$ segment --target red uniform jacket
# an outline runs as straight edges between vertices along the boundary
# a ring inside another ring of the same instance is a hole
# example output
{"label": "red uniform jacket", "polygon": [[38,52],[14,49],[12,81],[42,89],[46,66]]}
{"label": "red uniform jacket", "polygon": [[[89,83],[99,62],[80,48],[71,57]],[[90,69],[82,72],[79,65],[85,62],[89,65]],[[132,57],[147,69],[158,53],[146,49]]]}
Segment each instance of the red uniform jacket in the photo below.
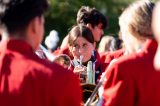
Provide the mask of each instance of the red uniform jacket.
{"label": "red uniform jacket", "polygon": [[124,49],[120,49],[115,51],[109,52],[105,52],[100,54],[100,57],[101,61],[106,62],[104,63],[109,63],[114,59],[116,59],[122,56],[123,56],[124,52]]}
{"label": "red uniform jacket", "polygon": [[16,40],[11,40],[6,44],[1,44],[0,51],[0,106],[79,106],[81,101],[81,92],[79,82],[75,75],[59,66],[59,65],[47,62],[46,61],[41,59],[36,55],[35,54],[30,46],[26,43],[22,41]]}
{"label": "red uniform jacket", "polygon": [[159,85],[160,79],[160,71],[156,71],[153,66],[153,61],[157,46],[156,42],[152,40],[148,40],[144,48],[140,53],[134,54],[128,56],[124,56],[120,58],[108,68],[108,72],[106,75],[107,80],[104,87],[104,92],[103,96],[105,100],[103,101],[105,101],[103,105],[108,106],[160,106],[160,83]]}

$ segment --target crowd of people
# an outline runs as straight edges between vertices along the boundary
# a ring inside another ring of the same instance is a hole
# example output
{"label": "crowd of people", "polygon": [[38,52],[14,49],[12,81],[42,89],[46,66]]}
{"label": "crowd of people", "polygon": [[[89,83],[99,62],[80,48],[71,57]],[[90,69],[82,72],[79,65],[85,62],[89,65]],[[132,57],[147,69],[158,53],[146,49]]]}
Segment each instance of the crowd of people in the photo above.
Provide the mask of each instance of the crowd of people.
{"label": "crowd of people", "polygon": [[[111,35],[104,36],[104,30],[108,25],[108,20],[98,9],[87,6],[82,6],[77,12],[76,22],[72,27],[64,39],[59,49],[55,46],[59,43],[58,31],[52,30],[50,34],[45,41],[48,50],[46,51],[41,44],[44,36],[44,24],[45,20],[44,15],[48,8],[49,4],[47,0],[2,0],[0,3],[0,33],[1,37],[0,46],[0,106],[84,106],[146,106],[159,106],[160,104],[159,97],[160,99],[160,86],[158,83],[160,80],[160,28],[159,30],[160,22],[160,0],[154,3],[149,0],[142,0],[136,1],[128,6],[122,13],[119,18],[119,24],[120,28],[119,35],[115,36]],[[93,89],[88,97],[86,91],[86,87]],[[50,58],[46,52],[48,52],[51,57]]]}

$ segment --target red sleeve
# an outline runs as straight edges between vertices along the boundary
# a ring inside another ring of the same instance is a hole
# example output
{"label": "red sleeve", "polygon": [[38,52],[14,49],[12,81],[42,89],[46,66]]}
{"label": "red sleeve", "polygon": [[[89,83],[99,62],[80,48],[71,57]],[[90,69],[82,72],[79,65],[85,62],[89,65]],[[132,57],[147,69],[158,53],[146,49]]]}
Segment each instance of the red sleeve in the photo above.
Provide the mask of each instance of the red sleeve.
{"label": "red sleeve", "polygon": [[57,48],[57,50],[56,50],[51,54],[56,55],[65,54],[68,55],[72,60],[73,58],[72,54],[71,54],[68,46],[67,46],[63,48]]}
{"label": "red sleeve", "polygon": [[125,65],[121,66],[117,65],[119,64],[113,63],[112,65],[108,67],[106,77],[107,81],[105,83],[103,96],[104,98],[104,104],[102,105],[107,106],[130,106],[134,105],[134,98],[135,94],[134,90],[134,86],[133,86],[134,84],[131,79],[131,77],[128,72],[124,69],[126,69],[126,66]]}
{"label": "red sleeve", "polygon": [[60,48],[58,48],[54,51],[53,52],[52,54],[56,56],[60,54]]}
{"label": "red sleeve", "polygon": [[109,53],[111,52],[104,52],[100,54],[100,58],[102,62],[109,63],[110,63],[110,62],[113,58],[113,56]]}
{"label": "red sleeve", "polygon": [[68,69],[69,71],[73,72],[74,71],[74,67],[72,63]]}
{"label": "red sleeve", "polygon": [[100,57],[101,61],[106,62],[104,63],[109,63],[114,59],[116,59],[120,57],[124,54],[124,49],[120,49],[112,52],[104,52],[100,54]]}

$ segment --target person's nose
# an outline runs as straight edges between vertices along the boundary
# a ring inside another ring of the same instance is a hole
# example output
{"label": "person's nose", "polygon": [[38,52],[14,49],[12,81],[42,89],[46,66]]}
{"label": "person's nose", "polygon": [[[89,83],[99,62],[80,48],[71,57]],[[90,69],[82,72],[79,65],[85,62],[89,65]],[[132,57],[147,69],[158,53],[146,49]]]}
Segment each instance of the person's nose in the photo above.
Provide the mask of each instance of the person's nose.
{"label": "person's nose", "polygon": [[79,53],[82,54],[83,52],[83,48],[81,46],[79,49]]}

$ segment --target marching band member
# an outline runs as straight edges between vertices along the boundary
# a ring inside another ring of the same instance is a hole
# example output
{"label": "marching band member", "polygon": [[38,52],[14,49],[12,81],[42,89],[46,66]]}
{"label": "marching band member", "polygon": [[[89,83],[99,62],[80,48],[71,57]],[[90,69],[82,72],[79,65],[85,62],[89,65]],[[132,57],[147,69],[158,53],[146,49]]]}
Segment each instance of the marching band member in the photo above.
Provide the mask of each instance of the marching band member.
{"label": "marching band member", "polygon": [[0,106],[80,106],[81,98],[81,91],[79,82],[76,76],[71,72],[67,71],[63,68],[56,64],[51,63],[47,61],[41,59],[35,54],[35,50],[37,49],[41,42],[43,37],[44,29],[44,16],[43,14],[46,10],[48,6],[48,0],[2,0],[0,3],[0,26],[1,30],[2,40],[0,44],[0,102]]}
{"label": "marching band member", "polygon": [[[74,26],[71,30],[68,35],[69,47],[70,51],[74,58],[72,61],[72,65],[70,69],[70,70],[74,70],[75,73],[78,73],[83,70],[78,70],[80,69],[76,67],[80,64],[80,59],[81,61],[83,66],[87,66],[88,62],[91,61],[95,64],[95,80],[97,83],[100,76],[104,69],[105,64],[101,64],[100,60],[97,59],[95,55],[96,55],[94,51],[94,40],[93,35],[90,29],[87,27],[83,25],[76,25],[78,26]],[[80,58],[82,56],[83,56],[82,61]]]}
{"label": "marching band member", "polygon": [[[155,106],[159,106],[160,104],[159,97],[160,99],[160,86],[158,83],[160,80],[160,72],[155,71],[154,67],[153,66],[153,61],[157,46],[157,44],[155,40],[154,39],[151,27],[152,12],[154,5],[150,0],[141,0],[143,1],[138,1],[132,4],[126,9],[124,11],[120,17],[119,19],[120,29],[122,33],[122,38],[129,53],[129,55],[123,56],[121,57],[109,67],[106,71],[107,71],[106,78],[107,80],[104,87],[104,91],[103,95],[104,99],[103,105],[108,106],[119,106],[117,105],[124,106],[151,106],[149,105]],[[135,53],[131,53],[134,52],[135,50]]]}
{"label": "marching band member", "polygon": [[160,28],[159,30],[160,26],[160,1],[158,1],[156,5],[154,10],[153,15],[152,25],[154,34],[158,43],[158,46],[154,60],[154,65],[157,70],[160,70],[160,59],[159,61],[160,57]]}
{"label": "marching band member", "polygon": [[[86,26],[92,31],[94,40],[94,49],[95,47],[94,51],[96,58],[99,58],[100,59],[99,53],[97,52],[96,47],[97,44],[100,40],[104,33],[104,31],[103,31],[107,26],[107,20],[105,16],[99,11],[95,8],[92,8],[88,6],[83,6],[78,10],[77,15],[77,20],[76,18],[77,24],[81,24]],[[68,43],[68,35],[64,38],[63,42],[64,40],[65,44],[64,42],[65,46],[62,46],[56,51],[55,52],[54,54],[57,54],[57,52],[60,54],[68,54],[66,55],[70,56],[71,59],[73,59],[73,57],[69,52],[69,46],[67,45]],[[61,44],[63,45],[63,43]]]}

